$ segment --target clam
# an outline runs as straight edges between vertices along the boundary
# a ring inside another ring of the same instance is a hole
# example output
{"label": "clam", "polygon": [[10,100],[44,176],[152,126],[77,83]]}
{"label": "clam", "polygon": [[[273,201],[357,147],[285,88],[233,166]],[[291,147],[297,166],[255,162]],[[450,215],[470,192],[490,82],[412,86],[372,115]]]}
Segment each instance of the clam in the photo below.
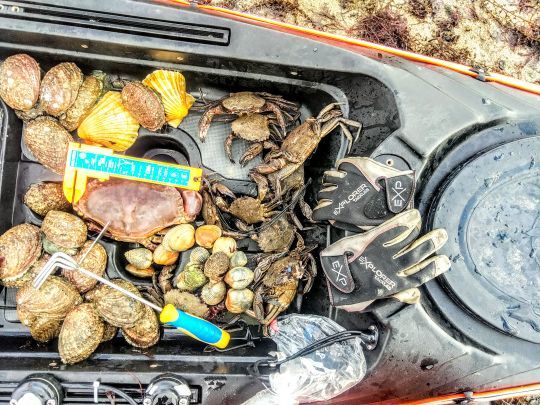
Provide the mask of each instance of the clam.
{"label": "clam", "polygon": [[176,286],[179,290],[192,292],[206,284],[208,280],[203,271],[200,265],[195,263],[188,263],[184,268],[182,272],[178,275],[175,281]]}
{"label": "clam", "polygon": [[204,274],[212,280],[217,281],[221,280],[224,274],[228,271],[229,267],[229,257],[223,252],[216,252],[211,255],[207,260],[204,265]]}
{"label": "clam", "polygon": [[71,208],[71,204],[66,199],[63,192],[62,183],[50,182],[45,182],[41,183],[35,183],[30,186],[24,195],[23,202],[35,213],[43,217],[51,210],[62,211],[67,211]]}
{"label": "clam", "polygon": [[74,215],[65,212],[52,210],[48,212],[42,223],[41,230],[44,236],[43,241],[44,248],[50,255],[59,251],[69,254],[74,255],[83,245],[87,237],[87,227],[81,219]]}
{"label": "clam", "polygon": [[244,267],[237,267],[228,271],[224,278],[225,283],[227,283],[231,288],[236,289],[243,289],[247,287],[253,281],[254,277],[254,273],[251,269]]}
{"label": "clam", "polygon": [[66,112],[74,103],[77,97],[80,88],[83,82],[83,75],[80,69],[74,63],[64,62],[51,68],[45,75],[41,83],[40,96],[40,103],[46,113],[52,116],[58,116]]}
{"label": "clam", "polygon": [[136,267],[130,264],[129,263],[126,267],[126,271],[131,274],[137,277],[142,278],[152,278],[156,272],[154,268],[150,267],[142,269]]}
{"label": "clam", "polygon": [[198,246],[197,246],[190,252],[190,256],[189,257],[191,262],[199,264],[204,264],[206,261],[210,256],[210,252],[206,249],[202,247]]}
{"label": "clam", "polygon": [[232,289],[228,290],[227,296],[225,302],[226,307],[229,312],[237,314],[242,313],[249,309],[253,303],[254,293],[250,290],[246,288],[240,290],[236,289]]}
{"label": "clam", "polygon": [[[75,261],[81,265],[85,269],[99,276],[103,276],[105,272],[107,264],[107,253],[105,249],[101,244],[96,243],[89,252],[88,250],[94,241],[87,240],[83,245],[79,252],[74,257]],[[72,283],[77,288],[80,293],[84,293],[92,289],[97,284],[97,280],[87,276],[76,270],[63,269],[62,275]],[[82,262],[79,261],[85,256],[86,256]]]}
{"label": "clam", "polygon": [[237,249],[236,241],[233,238],[229,237],[220,237],[215,241],[212,249],[212,253],[221,252],[226,253],[230,258],[232,255]]}
{"label": "clam", "polygon": [[225,298],[226,292],[226,287],[224,282],[220,281],[216,282],[211,281],[205,285],[204,285],[201,291],[201,298],[206,304],[211,305],[216,305],[220,303]]}
{"label": "clam", "polygon": [[160,94],[164,108],[167,123],[173,127],[177,128],[184,118],[195,101],[194,97],[186,92],[186,85],[184,76],[179,72],[164,70],[157,70],[146,76],[142,83]]}
{"label": "clam", "polygon": [[0,236],[0,283],[6,286],[19,286],[24,280],[23,278],[32,265],[36,262],[41,254],[41,250],[42,246],[38,227],[28,224],[21,224],[10,229]]}
{"label": "clam", "polygon": [[46,264],[49,259],[50,259],[50,255],[44,253],[23,275],[23,276],[18,278],[15,282],[10,283],[9,287],[14,287],[19,288],[26,284],[34,281],[34,280]]}
{"label": "clam", "polygon": [[64,128],[54,119],[50,117],[39,117],[34,120],[26,123],[23,130],[23,140],[25,145],[39,163],[57,174],[64,174],[69,143],[74,141],[70,133]]}
{"label": "clam", "polygon": [[148,307],[145,306],[143,315],[135,325],[131,327],[126,327],[122,328],[123,335],[126,341],[133,346],[140,348],[147,348],[154,345],[158,342],[160,335],[160,329],[158,319],[154,311]]}
{"label": "clam", "polygon": [[186,251],[192,247],[195,243],[195,228],[190,224],[182,224],[174,227],[167,231],[165,235],[162,243],[165,248],[171,251],[180,252]]}
{"label": "clam", "polygon": [[104,331],[104,323],[100,318],[93,303],[85,303],[75,307],[69,312],[64,320],[59,336],[58,345],[58,349],[62,362],[66,364],[73,364],[86,359],[93,353],[101,342]]}
{"label": "clam", "polygon": [[101,342],[106,342],[112,340],[116,335],[118,331],[118,328],[106,322],[104,322],[104,330]]}
{"label": "clam", "polygon": [[109,91],[102,97],[79,126],[77,132],[78,136],[83,139],[88,143],[104,146],[112,149],[115,151],[124,151],[133,145],[138,135],[139,124],[135,119],[123,105],[121,99],[121,95],[117,92]]}
{"label": "clam", "polygon": [[84,80],[78,92],[77,98],[76,98],[74,103],[68,108],[66,112],[59,117],[59,122],[69,131],[73,131],[78,128],[81,123],[89,113],[101,94],[103,87],[103,81],[94,76],[87,76]]}
{"label": "clam", "polygon": [[143,127],[151,131],[157,131],[165,125],[166,120],[164,107],[158,94],[146,86],[139,82],[130,82],[125,85],[121,92],[122,102],[125,107],[138,122]]}
{"label": "clam", "polygon": [[222,233],[221,228],[215,225],[204,225],[197,228],[195,232],[195,240],[198,245],[208,249],[212,248],[216,240],[221,237]]}
{"label": "clam", "polygon": [[163,244],[159,244],[153,253],[153,260],[155,264],[162,265],[171,265],[177,261],[179,256],[178,252],[168,250]]}
{"label": "clam", "polygon": [[230,268],[240,267],[245,266],[248,262],[247,256],[246,256],[244,252],[240,251],[237,251],[233,253],[233,254],[230,258]]}
{"label": "clam", "polygon": [[31,325],[29,329],[31,335],[34,340],[41,342],[47,342],[55,338],[59,335],[61,328],[62,324],[62,320],[54,320],[44,317],[43,318],[39,318]]}
{"label": "clam", "polygon": [[[106,285],[100,283],[92,292],[91,299],[96,305],[97,310],[100,316],[107,322],[114,326],[121,327],[130,327],[135,325],[144,313],[144,305],[126,296],[122,293]],[[115,278],[112,282],[139,296],[140,294],[136,287],[131,283],[125,280]]]}
{"label": "clam", "polygon": [[35,105],[39,97],[41,74],[39,65],[33,58],[25,54],[18,54],[7,57],[0,67],[0,97],[5,101],[7,105],[16,110],[28,111]]}
{"label": "clam", "polygon": [[152,253],[149,249],[143,248],[135,248],[137,249],[132,249],[124,253],[124,255],[129,264],[133,266],[138,269],[145,269],[149,268],[152,264]]}
{"label": "clam", "polygon": [[173,289],[164,294],[164,300],[166,304],[172,304],[176,308],[195,316],[201,317],[205,317],[208,311],[208,306],[202,302],[199,298],[191,293],[187,292],[183,292],[177,289]]}
{"label": "clam", "polygon": [[17,291],[16,297],[17,311],[19,319],[24,325],[31,327],[38,319],[43,318],[61,321],[72,308],[82,302],[81,296],[72,284],[63,278],[50,275],[39,289],[34,288],[31,283],[27,283]]}

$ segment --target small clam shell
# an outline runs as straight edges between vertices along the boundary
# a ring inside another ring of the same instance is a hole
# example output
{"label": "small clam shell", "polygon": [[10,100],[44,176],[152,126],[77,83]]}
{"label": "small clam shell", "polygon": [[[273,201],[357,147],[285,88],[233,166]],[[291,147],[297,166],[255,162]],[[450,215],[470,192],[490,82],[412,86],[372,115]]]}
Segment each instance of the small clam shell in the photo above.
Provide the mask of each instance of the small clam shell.
{"label": "small clam shell", "polygon": [[69,143],[74,141],[70,133],[51,117],[39,117],[34,120],[27,122],[24,127],[23,132],[23,140],[25,144],[37,161],[50,170],[58,174],[64,174]]}
{"label": "small clam shell", "polygon": [[210,256],[210,252],[206,249],[202,247],[198,246],[191,251],[190,256],[190,261],[195,263],[204,264],[206,261]]}
{"label": "small clam shell", "polygon": [[81,71],[74,63],[64,62],[51,68],[44,76],[41,84],[40,97],[40,102],[45,112],[52,116],[58,116],[67,111],[76,100],[79,89],[83,82],[83,76]]}
{"label": "small clam shell", "polygon": [[224,280],[231,288],[238,289],[242,289],[247,287],[253,281],[254,277],[254,273],[251,269],[244,267],[237,267],[228,271],[225,276]]}
{"label": "small clam shell", "polygon": [[143,127],[151,131],[156,131],[165,125],[166,120],[164,108],[160,98],[154,91],[139,82],[130,82],[125,85],[121,92],[122,102],[125,107],[138,122]]}
{"label": "small clam shell", "polygon": [[202,270],[201,265],[194,263],[188,263],[185,267],[183,271],[178,275],[175,281],[177,289],[184,291],[194,291],[202,286],[207,283],[208,280]]}
{"label": "small clam shell", "polygon": [[164,294],[164,300],[166,304],[173,304],[176,308],[193,315],[204,318],[208,311],[208,306],[202,302],[199,298],[191,293],[187,292],[183,292],[177,289],[173,289]]}
{"label": "small clam shell", "polygon": [[[43,221],[42,224],[41,230],[47,240],[58,247],[68,249],[79,249],[83,245],[87,238],[87,227],[83,221],[78,217],[74,215],[65,212],[52,210],[48,212]],[[51,254],[56,253],[48,251]]]}
{"label": "small clam shell", "polygon": [[87,76],[84,80],[79,90],[76,100],[62,116],[60,116],[59,122],[70,132],[75,130],[89,113],[101,94],[103,87],[103,82],[95,76]]}
{"label": "small clam shell", "polygon": [[155,264],[162,265],[171,265],[177,261],[179,256],[178,252],[171,251],[165,248],[163,244],[159,244],[153,253],[153,260]]}
{"label": "small clam shell", "polygon": [[[107,263],[107,253],[104,247],[98,243],[95,244],[89,252],[88,250],[92,245],[94,241],[88,240],[74,257],[75,261],[79,263],[83,256],[86,256],[82,262],[81,267],[99,276],[103,276],[105,272]],[[61,274],[74,285],[80,293],[84,293],[92,289],[97,284],[97,280],[87,276],[76,270],[72,270],[64,269]]]}
{"label": "small clam shell", "polygon": [[73,364],[86,359],[93,353],[101,342],[105,327],[96,310],[94,305],[90,303],[84,303],[72,309],[67,315],[63,323],[60,333],[58,343],[58,349],[62,362],[66,364]]}
{"label": "small clam shell", "polygon": [[126,267],[126,271],[131,274],[137,277],[144,278],[151,278],[156,273],[154,268],[150,267],[143,269],[138,268],[130,264],[129,263]]}
{"label": "small clam shell", "polygon": [[196,229],[195,234],[195,239],[197,244],[205,248],[212,248],[216,240],[222,236],[222,229],[215,225],[203,225]]}
{"label": "small clam shell", "polygon": [[43,217],[51,210],[62,211],[67,211],[71,208],[71,204],[66,199],[63,192],[62,183],[48,182],[42,183],[35,183],[30,186],[24,196],[23,201],[33,212]]}
{"label": "small clam shell", "polygon": [[223,252],[216,252],[211,255],[207,260],[204,265],[204,274],[212,280],[217,281],[221,280],[223,276],[229,268],[229,259],[227,255]]}
{"label": "small clam shell", "polygon": [[247,256],[246,256],[244,252],[240,251],[237,251],[233,253],[233,254],[230,258],[230,268],[240,267],[245,266],[248,262]]}
{"label": "small clam shell", "polygon": [[39,234],[39,228],[33,225],[27,224],[21,224],[10,229],[0,236],[0,282],[6,286],[15,286],[24,276],[30,268],[38,259],[41,254],[41,250],[42,246]]}
{"label": "small clam shell", "polygon": [[167,231],[165,235],[162,243],[165,248],[171,251],[180,252],[186,251],[192,247],[195,243],[195,228],[190,224],[181,224],[174,227]]}
{"label": "small clam shell", "polygon": [[122,328],[122,333],[126,341],[134,347],[143,348],[147,348],[153,346],[158,342],[160,335],[160,329],[158,319],[154,311],[148,307],[145,307],[144,314],[138,322],[134,326]]}
{"label": "small clam shell", "polygon": [[137,249],[132,249],[124,253],[124,255],[129,264],[139,269],[145,269],[149,268],[152,264],[153,254],[149,249],[143,248],[135,248]]}
{"label": "small clam shell", "polygon": [[237,314],[242,313],[249,309],[253,303],[254,293],[246,288],[241,290],[233,289],[228,290],[227,297],[225,303],[226,307],[229,312]]}
{"label": "small clam shell", "polygon": [[226,253],[230,258],[232,255],[237,249],[236,241],[233,238],[229,237],[220,237],[215,241],[212,249],[212,253],[221,252]]}
{"label": "small clam shell", "polygon": [[209,305],[216,305],[220,303],[225,298],[226,292],[226,287],[224,281],[214,282],[211,281],[202,287],[201,293],[201,297],[204,302]]}
{"label": "small clam shell", "polygon": [[0,97],[5,101],[7,105],[16,110],[29,111],[36,103],[39,96],[41,77],[40,67],[36,61],[31,57],[25,54],[18,54],[7,57],[0,67]]}

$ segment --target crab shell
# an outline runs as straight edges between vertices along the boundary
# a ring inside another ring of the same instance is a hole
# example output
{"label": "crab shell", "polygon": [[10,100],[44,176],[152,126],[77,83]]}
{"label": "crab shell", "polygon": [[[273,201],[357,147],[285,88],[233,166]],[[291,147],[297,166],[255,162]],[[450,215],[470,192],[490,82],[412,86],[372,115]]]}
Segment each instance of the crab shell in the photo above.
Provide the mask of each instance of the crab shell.
{"label": "crab shell", "polygon": [[10,229],[0,236],[0,282],[6,286],[15,286],[31,266],[40,256],[42,247],[39,230],[36,226],[28,224],[21,224]]}
{"label": "crab shell", "polygon": [[180,191],[176,188],[140,182],[117,179],[112,179],[105,182],[94,180],[89,181],[84,195],[74,206],[75,211],[84,218],[103,226],[110,221],[107,231],[108,235],[116,240],[130,242],[139,242],[170,226],[179,224],[192,222],[196,217],[200,208],[200,203],[194,208],[192,196],[184,200]]}
{"label": "crab shell", "polygon": [[104,323],[99,317],[94,305],[90,303],[84,303],[72,309],[67,315],[64,321],[59,335],[58,348],[62,362],[68,364],[73,364],[84,360],[90,356],[101,342],[104,331]]}

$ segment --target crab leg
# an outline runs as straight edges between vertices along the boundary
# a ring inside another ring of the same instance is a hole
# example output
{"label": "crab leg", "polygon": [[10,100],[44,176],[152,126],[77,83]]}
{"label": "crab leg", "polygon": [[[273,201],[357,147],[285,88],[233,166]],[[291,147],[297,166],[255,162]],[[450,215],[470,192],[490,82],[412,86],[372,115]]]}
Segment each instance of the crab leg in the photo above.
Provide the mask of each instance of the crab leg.
{"label": "crab leg", "polygon": [[217,105],[217,106],[207,109],[200,119],[199,126],[199,137],[202,142],[204,142],[206,138],[210,125],[215,115],[225,114],[225,112],[221,105]]}
{"label": "crab leg", "polygon": [[235,138],[235,136],[233,132],[231,132],[227,137],[224,143],[224,146],[225,152],[231,163],[235,163],[234,159],[232,155],[232,145]]}

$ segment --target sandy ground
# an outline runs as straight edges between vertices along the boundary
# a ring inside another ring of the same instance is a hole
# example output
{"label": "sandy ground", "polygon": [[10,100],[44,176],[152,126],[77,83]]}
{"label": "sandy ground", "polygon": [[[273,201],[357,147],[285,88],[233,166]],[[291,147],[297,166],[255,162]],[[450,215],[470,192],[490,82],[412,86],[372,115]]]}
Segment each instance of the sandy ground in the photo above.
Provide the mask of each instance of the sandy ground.
{"label": "sandy ground", "polygon": [[400,48],[505,74],[528,81],[540,83],[540,0],[237,0],[213,0],[212,4],[329,32],[351,36]]}

